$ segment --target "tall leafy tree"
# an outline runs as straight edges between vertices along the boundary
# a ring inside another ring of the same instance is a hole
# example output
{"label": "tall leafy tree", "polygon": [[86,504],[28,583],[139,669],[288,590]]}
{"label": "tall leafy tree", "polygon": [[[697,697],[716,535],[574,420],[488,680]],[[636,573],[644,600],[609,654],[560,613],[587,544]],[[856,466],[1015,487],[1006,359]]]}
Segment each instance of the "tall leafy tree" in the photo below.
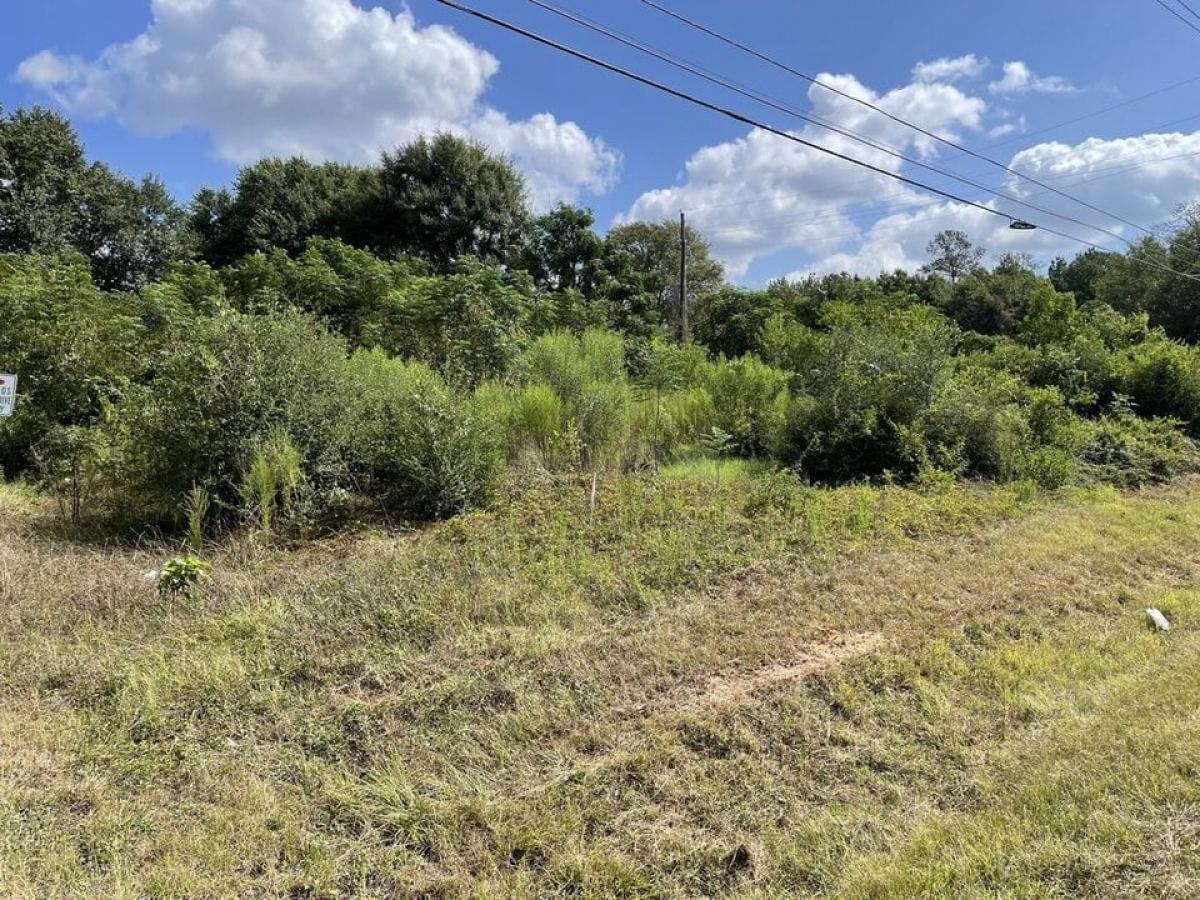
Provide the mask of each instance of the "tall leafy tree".
{"label": "tall leafy tree", "polygon": [[66,119],[45,109],[19,109],[10,116],[0,116],[0,251],[50,254],[74,249],[88,257],[96,284],[104,289],[133,290],[161,276],[171,262],[188,255],[184,215],[159,180],[148,177],[138,184],[101,163],[89,164],[77,135]]}
{"label": "tall leafy tree", "polygon": [[191,225],[198,237],[200,255],[214,265],[227,265],[246,255],[278,248],[293,256],[302,253],[311,237],[339,238],[355,246],[366,246],[372,239],[367,211],[378,190],[378,173],[376,169],[333,163],[313,163],[300,157],[264,159],[240,170],[233,191],[202,189],[192,202]]}
{"label": "tall leafy tree", "polygon": [[87,167],[84,151],[74,130],[66,119],[42,108],[19,109],[7,116],[0,115],[0,252],[58,253],[71,247],[77,224]]}
{"label": "tall leafy tree", "polygon": [[489,153],[483,145],[448,134],[439,134],[431,139],[423,137],[383,157],[379,191],[374,204],[373,227],[375,248],[386,255],[415,254],[446,271],[458,257],[473,256],[488,263],[507,260],[520,246],[529,221],[523,178],[509,161]]}
{"label": "tall leafy tree", "polygon": [[977,267],[955,284],[944,310],[961,328],[989,335],[1014,333],[1025,314],[1027,303],[1041,281],[1033,271],[1029,260],[1017,254],[1005,254],[991,272]]}
{"label": "tall leafy tree", "polygon": [[[660,317],[678,334],[681,315],[679,281],[680,259],[680,235],[678,222],[669,220],[659,223],[635,222],[619,226],[608,233],[607,242],[609,247],[628,254],[632,267],[641,277],[643,287],[653,298]],[[712,258],[709,244],[696,229],[688,225],[685,231],[686,242],[687,298],[689,311],[700,305],[725,284],[724,270],[720,263]]]}
{"label": "tall leafy tree", "polygon": [[765,324],[770,317],[781,310],[782,304],[775,295],[764,291],[752,291],[726,286],[709,297],[697,311],[694,333],[697,341],[714,353],[721,353],[728,357],[739,357],[758,349],[760,335]]}
{"label": "tall leafy tree", "polygon": [[1090,303],[1096,299],[1096,284],[1113,264],[1118,254],[1095,249],[1088,249],[1075,257],[1069,262],[1060,256],[1050,263],[1048,274],[1057,291],[1073,293],[1078,303],[1082,305]]}
{"label": "tall leafy tree", "polygon": [[1165,274],[1163,288],[1150,308],[1152,323],[1160,325],[1173,337],[1190,342],[1200,341],[1200,279],[1200,238],[1200,203],[1186,205],[1179,210],[1180,226],[1168,242],[1168,264],[1175,274]]}
{"label": "tall leafy tree", "polygon": [[588,296],[593,294],[599,279],[601,262],[604,255],[604,241],[594,232],[594,217],[591,211],[560,203],[558,207],[534,220],[525,244],[515,262],[530,274],[539,288],[557,291],[575,289]]}
{"label": "tall leafy tree", "polygon": [[1147,236],[1134,244],[1125,254],[1116,254],[1104,271],[1097,278],[1094,286],[1095,296],[1098,301],[1125,313],[1150,311],[1155,324],[1161,324],[1161,315],[1168,303],[1170,282],[1166,270],[1170,265],[1167,248],[1155,237]]}
{"label": "tall leafy tree", "polygon": [[943,273],[952,283],[956,283],[964,276],[979,268],[986,251],[982,247],[975,247],[964,232],[956,230],[944,230],[935,235],[925,248],[932,258],[922,271]]}
{"label": "tall leafy tree", "polygon": [[192,252],[192,243],[186,227],[186,216],[158,178],[149,175],[137,184],[99,163],[90,166],[84,181],[84,201],[80,207],[73,244],[89,258],[95,283],[106,290],[137,290],[163,277],[172,262],[189,257]]}

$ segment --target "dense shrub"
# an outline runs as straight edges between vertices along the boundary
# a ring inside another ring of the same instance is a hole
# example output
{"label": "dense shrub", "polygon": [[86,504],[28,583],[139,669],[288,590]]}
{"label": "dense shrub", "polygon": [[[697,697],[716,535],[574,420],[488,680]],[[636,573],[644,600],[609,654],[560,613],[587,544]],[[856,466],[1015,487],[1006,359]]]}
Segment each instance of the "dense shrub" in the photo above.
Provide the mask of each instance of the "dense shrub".
{"label": "dense shrub", "polygon": [[749,356],[734,360],[720,360],[710,365],[705,373],[704,386],[711,399],[713,415],[710,424],[729,436],[728,451],[736,455],[754,457],[769,455],[781,442],[788,410],[788,374],[763,363],[754,357]]}
{"label": "dense shrub", "polygon": [[33,447],[54,430],[98,423],[105,407],[121,401],[140,370],[139,349],[145,331],[136,300],[128,296],[102,293],[93,285],[87,262],[80,256],[51,257],[0,255],[0,371],[17,373],[19,380],[15,415],[0,420],[0,473],[12,478],[31,468]]}
{"label": "dense shrub", "polygon": [[1159,338],[1137,345],[1121,356],[1117,364],[1121,392],[1129,397],[1137,414],[1149,417],[1167,417],[1179,420],[1194,434],[1200,434],[1200,352],[1197,348]]}
{"label": "dense shrub", "polygon": [[931,405],[908,432],[920,464],[1005,481],[1029,479],[1047,487],[1058,487],[1076,477],[1074,459],[1088,435],[1083,422],[1071,412],[1060,393],[1054,388],[1033,389],[1013,376],[969,365],[940,384]]}
{"label": "dense shrub", "polygon": [[449,517],[486,501],[495,483],[501,460],[494,433],[477,419],[470,405],[449,389],[441,378],[424,364],[403,362],[376,351],[359,351],[346,363],[341,393],[345,403],[338,418],[339,432],[337,437],[355,489],[378,500],[388,512],[417,520]]}
{"label": "dense shrub", "polygon": [[662,398],[660,411],[659,434],[660,457],[668,455],[673,451],[679,451],[700,446],[706,435],[710,434],[718,419],[716,407],[712,396],[705,387],[688,387],[671,392]]}
{"label": "dense shrub", "polygon": [[386,261],[336,240],[313,237],[298,256],[291,257],[283,249],[254,253],[220,272],[221,290],[237,308],[247,313],[292,308],[318,316],[355,346],[375,346],[384,341],[388,317],[398,297],[426,271],[424,264],[413,260]]}
{"label": "dense shrub", "polygon": [[533,302],[532,281],[523,273],[510,273],[468,258],[458,261],[448,275],[414,278],[403,291],[397,292],[377,332],[376,344],[392,354],[428,363],[450,381],[469,386],[506,375],[528,343]]}
{"label": "dense shrub", "polygon": [[[612,461],[611,457],[623,440],[631,412],[633,393],[625,371],[623,343],[618,335],[598,330],[589,330],[578,336],[565,332],[550,333],[535,341],[524,358],[521,369],[525,382],[530,385],[543,385],[552,391],[561,405],[564,416],[560,429],[562,443],[579,447],[579,463],[590,466]],[[550,402],[542,395],[542,403]]]}
{"label": "dense shrub", "polygon": [[766,320],[759,335],[760,355],[768,364],[792,373],[809,373],[817,362],[823,349],[823,335],[785,314],[777,313]]}
{"label": "dense shrub", "polygon": [[1197,470],[1200,460],[1195,443],[1179,431],[1176,422],[1168,419],[1144,419],[1133,415],[1126,409],[1102,416],[1095,424],[1091,436],[1080,455],[1080,461],[1086,475],[1098,481],[1130,487],[1169,480],[1185,473]]}
{"label": "dense shrub", "polygon": [[345,344],[311,319],[296,313],[274,313],[255,316],[235,313],[200,320],[179,333],[157,366],[153,380],[131,393],[115,421],[126,489],[147,514],[159,518],[175,518],[181,498],[196,484],[211,490],[217,515],[227,518],[240,507],[240,489],[259,444],[271,432],[284,432],[299,450],[303,471],[318,483],[333,483],[343,476],[337,422],[353,392],[339,376],[345,364]]}
{"label": "dense shrub", "polygon": [[867,307],[832,309],[832,327],[815,367],[800,380],[806,394],[791,404],[781,450],[782,459],[819,479],[837,481],[882,475],[886,472],[902,475],[913,473],[918,463],[907,437],[932,401],[939,386],[951,373],[955,331],[943,316],[928,308],[916,307],[900,310]]}

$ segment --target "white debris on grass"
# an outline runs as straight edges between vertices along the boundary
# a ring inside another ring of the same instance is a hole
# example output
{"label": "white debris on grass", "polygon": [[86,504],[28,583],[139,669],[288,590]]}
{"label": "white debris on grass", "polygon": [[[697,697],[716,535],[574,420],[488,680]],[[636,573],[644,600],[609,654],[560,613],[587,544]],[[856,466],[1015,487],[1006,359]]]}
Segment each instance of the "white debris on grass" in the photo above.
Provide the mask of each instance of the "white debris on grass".
{"label": "white debris on grass", "polygon": [[1146,613],[1155,626],[1156,630],[1165,632],[1170,630],[1171,626],[1164,614],[1156,608],[1147,608]]}

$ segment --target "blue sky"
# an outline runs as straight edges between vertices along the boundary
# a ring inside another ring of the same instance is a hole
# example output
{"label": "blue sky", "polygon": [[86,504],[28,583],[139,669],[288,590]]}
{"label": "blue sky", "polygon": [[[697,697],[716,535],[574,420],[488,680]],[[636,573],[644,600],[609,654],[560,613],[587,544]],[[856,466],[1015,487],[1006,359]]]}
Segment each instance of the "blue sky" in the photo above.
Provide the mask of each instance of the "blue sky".
{"label": "blue sky", "polygon": [[[478,137],[518,161],[542,207],[564,198],[593,207],[602,228],[624,218],[672,216],[685,207],[737,279],[752,285],[788,273],[842,268],[864,272],[919,263],[928,237],[941,227],[960,227],[994,251],[1030,251],[1039,261],[1083,246],[1046,233],[1011,232],[1000,217],[943,202],[702,110],[556,54],[428,0],[382,6],[348,0],[44,0],[7,10],[0,38],[0,102],[7,108],[41,102],[70,114],[91,152],[132,175],[157,172],[181,200],[203,185],[228,183],[241,163],[266,153],[360,160],[426,129],[448,128]],[[1169,218],[1176,204],[1200,199],[1200,80],[1078,124],[1037,133],[1073,117],[1200,75],[1200,37],[1151,0],[1097,3],[1032,0],[966,4],[952,0],[822,3],[673,0],[669,4],[806,72],[834,77],[838,86],[1001,160],[1105,211],[1099,213],[920,139],[919,135],[683,27],[635,0],[555,0],[558,4],[937,166],[955,170],[1097,227],[1093,229],[1025,210],[1015,213],[1106,246],[1123,246],[1098,228],[1130,238]],[[676,72],[519,0],[475,0],[473,5],[859,157],[873,152]],[[890,170],[943,185],[940,177],[876,154],[872,158]],[[955,193],[987,200],[977,189],[947,183]],[[1163,130],[1155,127],[1195,114],[1197,118]]]}

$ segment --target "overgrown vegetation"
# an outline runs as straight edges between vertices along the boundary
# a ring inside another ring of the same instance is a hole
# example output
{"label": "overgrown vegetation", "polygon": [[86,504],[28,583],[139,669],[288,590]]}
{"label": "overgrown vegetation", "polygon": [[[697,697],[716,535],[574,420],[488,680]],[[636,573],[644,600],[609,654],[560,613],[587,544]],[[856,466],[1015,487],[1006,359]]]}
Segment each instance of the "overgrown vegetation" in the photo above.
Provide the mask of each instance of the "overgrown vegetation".
{"label": "overgrown vegetation", "polygon": [[[9,896],[308,897],[773,896],[1192,896],[1200,883],[1195,706],[1200,500],[1194,479],[1135,495],[1071,491],[1049,501],[1024,483],[988,488],[928,480],[919,487],[814,488],[753,462],[695,463],[607,479],[589,524],[589,478],[526,480],[514,500],[413,534],[380,533],[284,549],[239,535],[206,545],[210,574],[166,543],[119,550],[55,539],[54,510],[27,490],[0,487],[0,885]],[[1175,625],[1168,636],[1147,629],[1144,607],[1159,606]]]}
{"label": "overgrown vegetation", "polygon": [[[907,481],[936,472],[1053,487],[1097,480],[1132,486],[1171,478],[1193,467],[1200,424],[1200,361],[1181,308],[1192,294],[1129,260],[1092,254],[1053,266],[1048,280],[1011,254],[987,270],[982,252],[960,233],[937,236],[927,271],[868,279],[833,276],[750,291],[729,287],[699,234],[688,235],[694,344],[679,343],[678,242],[672,224],[633,223],[599,237],[587,212],[562,207],[538,218],[526,209],[520,177],[507,162],[448,135],[419,141],[366,168],[270,160],[245,168],[232,192],[201,192],[186,215],[177,209],[146,222],[138,265],[117,273],[124,234],[92,221],[91,181],[114,177],[87,162],[67,122],[37,109],[0,119],[0,165],[17,176],[4,181],[0,267],[0,362],[22,375],[17,414],[0,424],[0,462],[7,477],[34,476],[60,497],[72,521],[109,519],[126,527],[183,527],[190,491],[211,498],[203,527],[211,531],[249,522],[261,533],[323,529],[366,514],[397,521],[447,517],[488,500],[504,464],[558,471],[628,471],[701,456],[763,459],[817,483]],[[1200,228],[1186,213],[1179,241]],[[137,228],[132,207],[121,227]]]}
{"label": "overgrown vegetation", "polygon": [[[1188,476],[1200,464],[1200,296],[1192,282],[1139,263],[1149,257],[1186,272],[1200,217],[1184,209],[1176,235],[1121,254],[1088,253],[1039,275],[1018,255],[992,261],[962,233],[938,234],[922,272],[815,277],[750,291],[729,285],[700,233],[687,233],[689,284],[681,294],[676,224],[631,222],[599,235],[590,212],[566,206],[535,216],[511,164],[451,135],[419,140],[363,167],[268,159],[244,168],[231,190],[202,190],[184,209],[151,179],[137,185],[88,160],[68,122],[42,110],[0,115],[0,371],[20,374],[15,416],[0,420],[0,842],[0,895],[19,897],[993,896],[1196,896],[1200,891],[1196,691],[1200,486]],[[1142,625],[1145,606],[1160,607],[1176,626],[1163,636]]]}

